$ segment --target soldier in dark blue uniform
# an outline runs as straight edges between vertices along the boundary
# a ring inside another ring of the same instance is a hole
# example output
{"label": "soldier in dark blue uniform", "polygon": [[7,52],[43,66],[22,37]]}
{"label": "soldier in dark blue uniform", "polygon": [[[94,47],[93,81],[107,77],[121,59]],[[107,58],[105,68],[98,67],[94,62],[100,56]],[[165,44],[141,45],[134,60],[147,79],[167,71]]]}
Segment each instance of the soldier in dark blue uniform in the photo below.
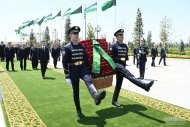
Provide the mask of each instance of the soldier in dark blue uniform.
{"label": "soldier in dark blue uniform", "polygon": [[138,46],[137,52],[139,63],[139,69],[140,75],[139,79],[144,79],[145,71],[145,67],[147,59],[147,56],[149,52],[148,51],[148,47],[143,43],[145,42],[144,38],[141,38],[139,48]]}
{"label": "soldier in dark blue uniform", "polygon": [[[28,52],[25,44],[24,44],[18,49],[18,53],[17,54],[20,61],[20,67],[22,71],[23,69],[26,70],[27,60],[28,53],[27,55]],[[23,65],[23,61],[24,63],[24,68]]]}
{"label": "soldier in dark blue uniform", "polygon": [[63,54],[63,65],[67,83],[72,83],[74,101],[76,108],[77,112],[77,116],[80,118],[84,117],[84,113],[83,115],[80,105],[79,92],[79,80],[80,78],[83,79],[91,95],[94,100],[96,105],[99,105],[106,95],[106,93],[107,92],[103,91],[99,93],[98,92],[92,83],[92,79],[89,72],[88,68],[89,68],[87,57],[87,55],[85,51],[85,47],[80,44],[79,41],[79,36],[80,28],[77,26],[73,26],[75,27],[70,28],[68,32],[69,35],[70,33],[71,41],[64,47]]}
{"label": "soldier in dark blue uniform", "polygon": [[156,48],[155,44],[153,44],[153,48],[151,49],[151,53],[152,61],[151,66],[155,67],[155,60],[156,56],[158,56],[157,46]]}
{"label": "soldier in dark blue uniform", "polygon": [[12,71],[16,71],[14,69],[14,62],[15,52],[14,48],[11,44],[11,42],[9,42],[7,48],[6,46],[4,52],[6,59],[6,68],[8,72],[9,70],[9,60],[11,63]]}
{"label": "soldier in dark blue uniform", "polygon": [[119,29],[119,30],[115,32],[114,36],[116,36],[117,41],[114,45],[113,43],[111,54],[112,52],[114,62],[115,62],[117,67],[116,68],[117,72],[116,73],[116,84],[112,100],[112,104],[117,107],[119,108],[123,107],[117,102],[118,100],[118,98],[120,91],[123,80],[123,77],[127,78],[130,81],[139,87],[140,87],[148,92],[149,91],[151,86],[153,85],[154,81],[148,82],[150,83],[145,83],[138,79],[134,77],[135,76],[131,74],[130,71],[125,68],[126,66],[126,61],[128,57],[127,54],[127,45],[123,43],[123,35],[124,31],[123,29]]}
{"label": "soldier in dark blue uniform", "polygon": [[161,49],[160,55],[160,59],[159,64],[159,66],[163,58],[164,63],[164,66],[168,66],[166,64],[166,49],[164,44]]}

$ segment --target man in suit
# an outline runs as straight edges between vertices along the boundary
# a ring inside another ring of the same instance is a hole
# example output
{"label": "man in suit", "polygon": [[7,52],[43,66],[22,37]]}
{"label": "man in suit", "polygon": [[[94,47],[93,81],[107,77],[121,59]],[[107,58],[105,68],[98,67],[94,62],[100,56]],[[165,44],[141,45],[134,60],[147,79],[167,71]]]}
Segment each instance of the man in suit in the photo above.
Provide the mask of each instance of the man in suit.
{"label": "man in suit", "polygon": [[39,61],[41,66],[41,70],[42,78],[45,79],[45,74],[47,67],[47,65],[49,61],[49,50],[47,46],[46,45],[45,41],[40,42],[42,43],[41,49],[40,47],[39,50],[38,55],[38,59]]}
{"label": "man in suit", "polygon": [[52,50],[51,51],[52,59],[53,57],[54,68],[57,68],[57,63],[58,59],[60,56],[60,48],[55,44],[54,44]]}
{"label": "man in suit", "polygon": [[6,59],[6,68],[8,72],[9,70],[9,60],[11,63],[12,71],[16,71],[14,69],[14,58],[15,52],[14,48],[11,44],[11,42],[8,42],[8,46],[6,47],[5,48],[4,52]]}
{"label": "man in suit", "polygon": [[156,56],[158,56],[157,46],[156,48],[155,44],[153,44],[153,48],[151,49],[151,53],[152,61],[151,66],[155,67],[155,60]]}
{"label": "man in suit", "polygon": [[[28,57],[27,53],[27,49],[25,44],[24,44],[18,49],[18,53],[17,54],[20,61],[20,67],[22,71],[23,69],[26,70],[27,60],[27,55]],[[23,65],[23,61],[24,63],[24,68]]]}
{"label": "man in suit", "polygon": [[37,49],[36,44],[33,44],[32,48],[31,46],[30,54],[32,63],[32,67],[34,70],[37,69],[38,63],[38,58],[37,57],[38,53],[37,55],[38,51],[38,47]]}
{"label": "man in suit", "polygon": [[1,42],[0,47],[0,56],[1,62],[4,62],[4,54],[5,44],[4,46],[3,42]]}
{"label": "man in suit", "polygon": [[161,49],[160,55],[160,59],[159,64],[159,66],[163,58],[164,63],[164,66],[168,66],[166,64],[166,48],[164,44]]}

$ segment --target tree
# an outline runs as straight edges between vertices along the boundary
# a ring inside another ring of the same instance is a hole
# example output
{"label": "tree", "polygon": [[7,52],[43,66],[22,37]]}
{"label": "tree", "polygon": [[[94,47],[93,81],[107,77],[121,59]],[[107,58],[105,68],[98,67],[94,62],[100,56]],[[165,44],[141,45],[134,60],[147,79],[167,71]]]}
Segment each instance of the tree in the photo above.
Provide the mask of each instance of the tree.
{"label": "tree", "polygon": [[68,33],[68,31],[71,27],[70,24],[71,26],[71,21],[69,15],[66,19],[65,24],[65,37],[64,41],[65,39],[65,44],[69,42],[70,41],[70,37]]}
{"label": "tree", "polygon": [[184,52],[185,46],[185,45],[183,41],[184,40],[181,40],[180,47],[180,52]]}
{"label": "tree", "polygon": [[47,26],[46,25],[45,31],[43,37],[43,39],[47,44],[50,40],[49,31],[49,27]]}
{"label": "tree", "polygon": [[33,30],[32,28],[29,36],[29,44],[30,46],[34,44],[35,42],[36,44],[36,36],[35,38]]}
{"label": "tree", "polygon": [[133,41],[135,42],[135,46],[137,42],[138,44],[140,41],[140,37],[141,39],[144,33],[143,32],[143,27],[142,14],[139,8],[137,9],[137,13],[135,25],[133,35],[134,40]]}
{"label": "tree", "polygon": [[94,29],[90,23],[87,25],[87,39],[91,39],[95,38],[95,34]]}
{"label": "tree", "polygon": [[171,22],[170,19],[165,16],[161,21],[160,24],[160,39],[162,42],[163,43],[166,45],[167,48],[167,43],[169,35],[171,28],[172,24],[171,26]]}
{"label": "tree", "polygon": [[152,42],[152,35],[151,31],[149,31],[147,37],[147,44],[149,48],[150,49],[151,49],[153,45]]}

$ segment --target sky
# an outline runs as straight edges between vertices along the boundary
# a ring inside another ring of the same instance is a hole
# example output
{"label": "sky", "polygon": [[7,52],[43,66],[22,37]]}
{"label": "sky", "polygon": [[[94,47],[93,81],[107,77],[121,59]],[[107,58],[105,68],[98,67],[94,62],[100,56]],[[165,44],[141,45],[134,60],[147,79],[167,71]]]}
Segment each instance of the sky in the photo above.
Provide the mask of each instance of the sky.
{"label": "sky", "polygon": [[[190,19],[190,0],[117,0],[117,5],[105,11],[101,11],[101,7],[107,0],[31,0],[0,0],[0,41],[4,41],[4,43],[11,41],[16,42],[20,42],[20,36],[15,33],[15,28],[16,29],[23,24],[21,23],[29,20],[33,20],[37,18],[41,18],[51,13],[54,17],[61,9],[62,14],[70,7],[72,11],[82,5],[84,11],[85,7],[89,6],[97,1],[97,12],[87,13],[86,18],[86,22],[91,24],[95,28],[98,24],[101,30],[98,34],[99,37],[106,37],[107,41],[112,41],[114,36],[113,35],[115,31],[121,28],[125,30],[124,36],[125,38],[125,42],[131,41],[133,37],[132,35],[135,24],[137,11],[139,7],[142,14],[144,35],[143,36],[146,40],[148,31],[152,31],[152,41],[159,43],[160,21],[166,16],[171,20],[172,24],[172,28],[170,32],[171,33],[169,39],[172,41],[178,41],[182,39],[186,44],[190,36],[190,25],[189,27]],[[58,34],[58,39],[64,40],[64,28],[66,16],[63,19],[60,17],[42,24],[41,29],[42,33],[47,25],[49,27],[51,39],[54,39],[54,29],[56,29]],[[84,31],[85,26],[84,13],[80,13],[82,14],[71,15],[71,26],[78,25],[81,29],[80,36],[81,40],[85,38]],[[32,28],[35,33],[39,33],[39,26],[35,25],[30,27],[25,28],[22,32],[29,34]],[[28,38],[27,36],[22,42],[27,40]]]}

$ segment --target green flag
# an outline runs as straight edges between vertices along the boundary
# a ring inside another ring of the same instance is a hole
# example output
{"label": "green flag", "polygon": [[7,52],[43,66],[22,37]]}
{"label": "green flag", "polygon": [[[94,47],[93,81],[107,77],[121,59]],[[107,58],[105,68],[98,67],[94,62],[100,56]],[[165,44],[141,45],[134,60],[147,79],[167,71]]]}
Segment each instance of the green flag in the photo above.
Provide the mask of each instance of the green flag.
{"label": "green flag", "polygon": [[61,10],[57,13],[58,14],[51,19],[53,19],[57,17],[61,16]]}
{"label": "green flag", "polygon": [[44,15],[42,18],[38,23],[38,25],[41,25],[44,20]]}
{"label": "green flag", "polygon": [[70,13],[70,15],[75,14],[82,13],[82,6],[78,7],[77,9]]}
{"label": "green flag", "polygon": [[108,1],[102,5],[102,11],[104,11],[112,7],[112,6],[116,6],[116,0],[111,0],[109,1]]}
{"label": "green flag", "polygon": [[34,24],[34,20],[33,20],[29,22],[28,25],[29,26],[30,26]]}

